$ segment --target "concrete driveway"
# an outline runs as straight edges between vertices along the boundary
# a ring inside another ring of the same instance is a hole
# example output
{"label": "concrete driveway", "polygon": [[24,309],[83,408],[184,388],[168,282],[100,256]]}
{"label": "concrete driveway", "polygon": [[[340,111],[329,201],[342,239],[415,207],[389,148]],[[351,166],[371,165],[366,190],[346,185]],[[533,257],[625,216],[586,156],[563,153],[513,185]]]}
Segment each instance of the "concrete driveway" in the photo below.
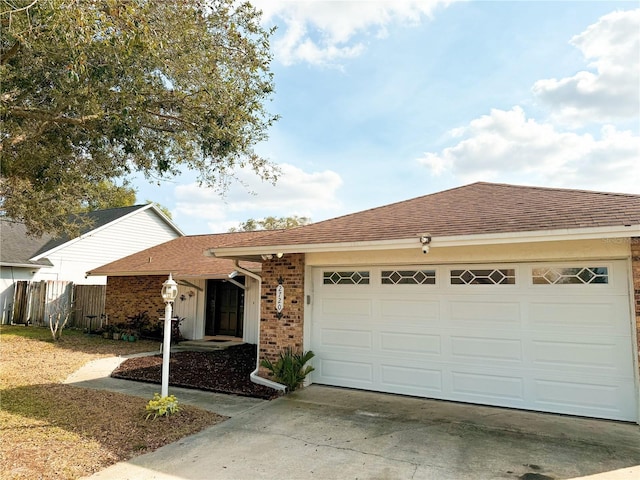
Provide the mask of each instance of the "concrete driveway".
{"label": "concrete driveway", "polygon": [[514,479],[531,480],[564,479],[623,469],[598,478],[640,479],[640,426],[629,424],[460,404],[318,386],[314,385],[294,394],[272,401],[253,405],[222,423],[156,451],[113,466],[90,477],[94,480],[103,479],[308,479]]}

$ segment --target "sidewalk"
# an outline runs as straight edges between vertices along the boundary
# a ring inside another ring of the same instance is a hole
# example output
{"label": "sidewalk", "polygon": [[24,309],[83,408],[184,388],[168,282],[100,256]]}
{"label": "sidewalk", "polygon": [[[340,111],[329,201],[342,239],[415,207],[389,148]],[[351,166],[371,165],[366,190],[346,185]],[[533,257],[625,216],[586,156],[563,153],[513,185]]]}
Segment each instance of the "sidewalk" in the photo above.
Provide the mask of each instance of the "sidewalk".
{"label": "sidewalk", "polygon": [[[111,378],[109,374],[125,360],[137,356],[154,355],[158,352],[151,353],[117,357],[110,357],[91,361],[69,376],[63,383],[79,387],[117,392],[151,399],[154,393],[160,393],[160,385]],[[229,417],[233,417],[263,404],[266,400],[248,397],[196,390],[169,386],[169,394],[175,395],[181,403],[191,405]]]}

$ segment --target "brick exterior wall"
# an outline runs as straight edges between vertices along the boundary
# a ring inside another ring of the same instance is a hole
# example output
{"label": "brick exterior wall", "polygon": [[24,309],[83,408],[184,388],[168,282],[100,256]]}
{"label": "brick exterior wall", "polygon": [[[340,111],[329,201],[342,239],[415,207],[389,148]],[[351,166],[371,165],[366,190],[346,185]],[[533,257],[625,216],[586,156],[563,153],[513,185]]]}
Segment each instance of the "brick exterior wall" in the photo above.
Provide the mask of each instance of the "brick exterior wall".
{"label": "brick exterior wall", "polygon": [[[276,258],[263,262],[261,275],[262,279],[260,333],[260,350],[259,355],[261,359],[266,358],[275,361],[281,351],[287,347],[291,347],[295,351],[303,351],[304,290],[304,254],[286,254],[280,259]],[[276,302],[276,290],[279,278],[283,279],[284,295],[284,302],[281,319],[277,319]],[[266,371],[261,368],[260,375],[266,378]]]}
{"label": "brick exterior wall", "polygon": [[126,277],[108,277],[106,291],[105,310],[110,324],[115,324],[123,322],[129,317],[142,312],[147,311],[152,319],[164,317],[165,305],[161,296],[162,284],[167,280],[167,276],[128,276]]}
{"label": "brick exterior wall", "polygon": [[631,249],[632,271],[634,290],[634,303],[635,309],[636,331],[636,337],[638,349],[639,365],[640,363],[640,237],[631,238]]}

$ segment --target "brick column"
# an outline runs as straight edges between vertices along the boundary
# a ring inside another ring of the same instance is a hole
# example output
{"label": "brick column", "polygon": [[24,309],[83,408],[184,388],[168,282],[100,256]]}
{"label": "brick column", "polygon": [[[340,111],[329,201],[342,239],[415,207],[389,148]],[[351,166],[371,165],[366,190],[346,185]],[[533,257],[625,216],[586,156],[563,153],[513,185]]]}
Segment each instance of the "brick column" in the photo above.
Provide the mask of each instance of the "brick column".
{"label": "brick column", "polygon": [[[263,262],[262,269],[261,316],[260,323],[260,359],[267,358],[273,361],[277,359],[280,352],[289,346],[295,351],[303,351],[304,290],[304,254],[286,254],[281,259],[275,258]],[[276,307],[276,289],[279,283],[280,278],[284,289],[284,304],[281,318],[278,318]],[[261,370],[261,376],[266,377],[266,373]]]}
{"label": "brick column", "polygon": [[632,237],[630,243],[631,249],[632,271],[634,290],[634,303],[635,309],[636,331],[636,339],[637,341],[639,362],[640,364],[640,237]]}

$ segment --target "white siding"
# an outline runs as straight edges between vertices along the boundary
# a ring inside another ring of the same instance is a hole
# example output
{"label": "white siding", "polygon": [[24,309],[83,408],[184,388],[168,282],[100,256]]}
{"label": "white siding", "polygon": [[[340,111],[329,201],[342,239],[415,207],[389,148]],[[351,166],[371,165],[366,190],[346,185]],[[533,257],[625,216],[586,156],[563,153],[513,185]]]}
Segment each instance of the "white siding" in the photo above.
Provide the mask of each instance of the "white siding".
{"label": "white siding", "polygon": [[44,269],[34,276],[34,280],[59,280],[72,281],[77,284],[106,284],[106,277],[84,277],[87,271],[164,242],[177,238],[179,234],[166,223],[151,209],[147,209],[115,222],[100,230],[83,238],[78,239],[46,256],[54,265],[52,268]]}
{"label": "white siding", "polygon": [[[205,291],[206,279],[200,279],[196,280],[189,279],[190,283],[200,288],[201,290],[190,286],[178,285],[178,295],[174,303],[174,315],[185,318],[180,328],[182,334],[186,339],[193,340],[202,339],[204,335],[204,315]],[[181,280],[177,279],[178,283]]]}
{"label": "white siding", "polygon": [[23,280],[29,281],[33,279],[36,268],[8,267],[2,266],[0,270],[0,323],[3,324],[9,323],[12,313],[13,299],[15,288],[15,282]]}
{"label": "white siding", "polygon": [[245,291],[244,319],[243,334],[243,341],[253,344],[258,344],[258,329],[260,317],[260,286],[257,280],[249,277],[245,277],[245,284],[247,287]]}

